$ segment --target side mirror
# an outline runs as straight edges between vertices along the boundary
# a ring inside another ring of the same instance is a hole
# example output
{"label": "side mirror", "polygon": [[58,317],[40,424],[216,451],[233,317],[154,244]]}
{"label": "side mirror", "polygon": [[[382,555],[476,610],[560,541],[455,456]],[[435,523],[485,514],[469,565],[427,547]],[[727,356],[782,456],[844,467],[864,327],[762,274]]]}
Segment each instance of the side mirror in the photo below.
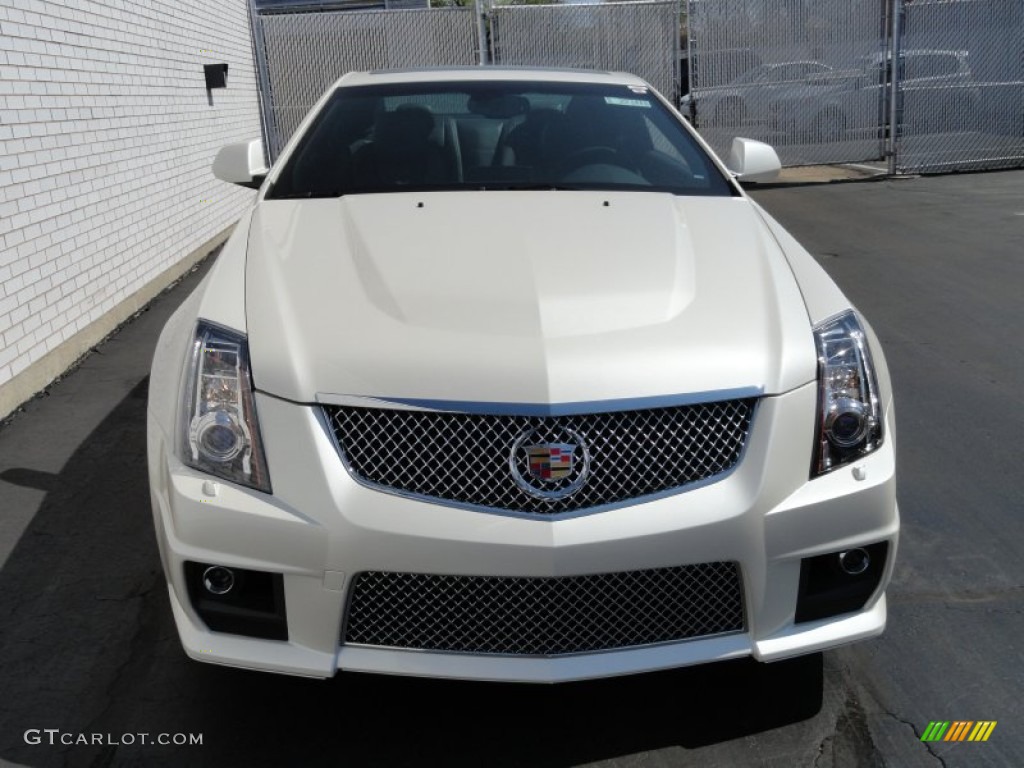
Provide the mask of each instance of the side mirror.
{"label": "side mirror", "polygon": [[262,140],[257,140],[226,145],[219,150],[212,166],[213,174],[217,179],[249,188],[258,189],[269,172],[265,160]]}
{"label": "side mirror", "polygon": [[776,152],[770,145],[750,139],[742,138],[734,138],[725,166],[742,182],[761,181],[770,181],[776,178],[781,170],[781,162]]}

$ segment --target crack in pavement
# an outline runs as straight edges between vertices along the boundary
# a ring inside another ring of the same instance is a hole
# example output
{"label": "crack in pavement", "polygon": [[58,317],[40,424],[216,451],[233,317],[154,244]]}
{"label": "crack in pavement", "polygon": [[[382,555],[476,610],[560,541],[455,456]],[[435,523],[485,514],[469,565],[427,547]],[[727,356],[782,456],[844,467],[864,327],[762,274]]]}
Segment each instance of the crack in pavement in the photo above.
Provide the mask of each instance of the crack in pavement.
{"label": "crack in pavement", "polygon": [[135,590],[126,595],[120,596],[107,596],[97,595],[92,598],[96,601],[103,602],[126,602],[137,598],[141,598],[145,599],[152,591],[156,585],[156,582],[151,580],[148,586],[144,588]]}
{"label": "crack in pavement", "polygon": [[934,751],[931,743],[920,741],[921,734],[913,723],[901,717],[895,713],[887,710],[881,710],[880,714],[887,716],[897,721],[897,722],[910,728],[917,740],[924,746],[928,753],[938,761],[941,766],[947,766],[943,757]]}
{"label": "crack in pavement", "polygon": [[826,748],[831,745],[831,744],[834,739],[834,733],[830,733],[819,743],[818,752],[813,763],[813,767],[816,768],[821,765],[821,761],[825,753]]}

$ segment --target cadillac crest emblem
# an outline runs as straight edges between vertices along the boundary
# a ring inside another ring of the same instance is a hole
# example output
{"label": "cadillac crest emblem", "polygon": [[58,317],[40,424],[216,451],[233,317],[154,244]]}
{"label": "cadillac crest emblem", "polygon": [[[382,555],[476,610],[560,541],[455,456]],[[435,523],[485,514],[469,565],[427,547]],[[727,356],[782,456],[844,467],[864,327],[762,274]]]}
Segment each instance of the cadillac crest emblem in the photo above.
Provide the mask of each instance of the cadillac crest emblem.
{"label": "cadillac crest emblem", "polygon": [[513,478],[520,489],[533,496],[550,501],[566,498],[579,490],[587,481],[590,471],[590,456],[588,446],[581,436],[570,429],[558,426],[527,427],[515,440],[509,456],[509,467]]}

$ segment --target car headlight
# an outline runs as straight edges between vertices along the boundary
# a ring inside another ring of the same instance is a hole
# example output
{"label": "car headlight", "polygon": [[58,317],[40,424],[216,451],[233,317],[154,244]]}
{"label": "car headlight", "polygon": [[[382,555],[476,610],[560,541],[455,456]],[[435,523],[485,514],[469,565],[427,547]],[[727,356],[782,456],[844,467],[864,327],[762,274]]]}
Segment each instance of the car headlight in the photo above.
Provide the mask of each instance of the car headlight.
{"label": "car headlight", "polygon": [[865,332],[855,312],[849,311],[830,319],[814,328],[819,364],[818,376],[819,394],[816,444],[811,476],[818,476],[856,460],[878,448],[882,442],[882,421],[878,387]]}
{"label": "car headlight", "polygon": [[200,471],[265,492],[271,491],[254,403],[246,338],[240,334],[201,320],[197,325],[187,364],[182,406],[181,444],[184,463]]}

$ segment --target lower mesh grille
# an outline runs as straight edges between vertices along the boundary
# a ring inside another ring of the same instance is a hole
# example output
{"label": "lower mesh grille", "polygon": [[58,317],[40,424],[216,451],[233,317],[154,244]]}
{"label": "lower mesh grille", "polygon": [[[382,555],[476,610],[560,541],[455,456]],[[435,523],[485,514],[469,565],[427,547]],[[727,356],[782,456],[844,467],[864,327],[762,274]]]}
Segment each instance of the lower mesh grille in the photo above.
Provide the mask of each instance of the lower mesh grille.
{"label": "lower mesh grille", "polygon": [[736,563],[718,562],[693,565],[593,575],[536,578],[439,575],[386,572],[362,572],[355,577],[343,637],[345,643],[439,651],[517,655],[560,655],[669,642],[743,630],[744,622],[739,573]]}

